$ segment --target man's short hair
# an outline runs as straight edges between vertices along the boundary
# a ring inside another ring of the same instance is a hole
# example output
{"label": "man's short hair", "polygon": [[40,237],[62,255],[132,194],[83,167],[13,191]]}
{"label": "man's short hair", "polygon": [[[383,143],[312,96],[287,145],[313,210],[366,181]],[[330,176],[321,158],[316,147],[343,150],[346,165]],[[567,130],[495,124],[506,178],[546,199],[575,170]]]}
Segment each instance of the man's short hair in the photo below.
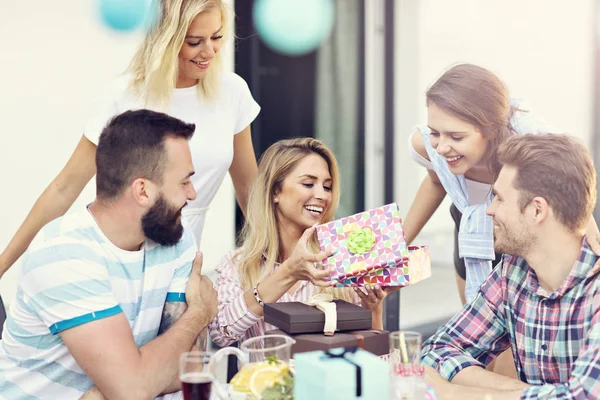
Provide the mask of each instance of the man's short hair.
{"label": "man's short hair", "polygon": [[195,124],[189,124],[165,114],[148,110],[136,110],[125,112],[114,117],[103,130],[100,136],[97,148],[96,159],[97,175],[96,179],[97,197],[104,200],[112,200],[121,194],[135,179],[144,178],[162,185],[163,173],[167,157],[164,145],[165,137],[180,137],[189,140],[193,135],[195,128]]}
{"label": "man's short hair", "polygon": [[596,203],[596,173],[591,156],[583,144],[578,140],[571,136],[560,134],[546,134],[542,135],[516,135],[507,139],[499,149],[499,160],[501,164],[515,167],[517,171],[514,184],[515,188],[521,192],[519,196],[519,204],[522,211],[536,196],[544,198],[552,209],[560,222],[572,231],[584,228],[588,223]]}

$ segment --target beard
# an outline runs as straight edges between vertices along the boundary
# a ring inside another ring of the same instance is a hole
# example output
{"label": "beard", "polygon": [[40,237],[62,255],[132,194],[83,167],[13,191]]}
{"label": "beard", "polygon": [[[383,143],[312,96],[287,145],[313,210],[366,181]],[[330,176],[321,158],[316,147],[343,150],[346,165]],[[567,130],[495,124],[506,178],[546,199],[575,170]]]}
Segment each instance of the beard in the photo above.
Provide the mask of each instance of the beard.
{"label": "beard", "polygon": [[531,231],[522,225],[518,226],[513,225],[509,227],[505,225],[501,227],[502,231],[501,235],[494,235],[494,249],[496,253],[513,255],[518,257],[525,258],[531,248],[535,246],[536,241]]}
{"label": "beard", "polygon": [[183,227],[180,219],[181,211],[185,205],[180,208],[176,208],[169,205],[161,193],[158,199],[142,218],[142,228],[146,237],[160,245],[167,246],[172,246],[178,243],[183,234]]}

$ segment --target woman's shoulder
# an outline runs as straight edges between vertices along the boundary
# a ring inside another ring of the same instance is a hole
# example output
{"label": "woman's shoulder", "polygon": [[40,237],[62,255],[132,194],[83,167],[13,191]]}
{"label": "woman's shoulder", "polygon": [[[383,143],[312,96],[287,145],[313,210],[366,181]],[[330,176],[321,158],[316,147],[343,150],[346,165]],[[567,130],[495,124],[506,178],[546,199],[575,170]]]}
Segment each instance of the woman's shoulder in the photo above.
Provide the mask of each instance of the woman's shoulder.
{"label": "woman's shoulder", "polygon": [[241,247],[229,251],[223,255],[219,262],[219,266],[225,266],[227,265],[234,266],[238,264],[241,258],[242,249]]}
{"label": "woman's shoulder", "polygon": [[416,126],[411,134],[409,138],[409,145],[410,145],[409,149],[413,150],[417,155],[426,160],[429,161],[429,156],[426,149],[422,132],[424,127]]}
{"label": "woman's shoulder", "polygon": [[234,72],[230,71],[222,73],[221,80],[221,85],[223,89],[231,91],[245,91],[249,90],[247,82],[240,76]]}
{"label": "woman's shoulder", "polygon": [[220,258],[216,264],[215,271],[220,278],[232,278],[237,279],[238,273],[238,269],[240,258],[240,253],[239,249],[235,249],[227,252]]}

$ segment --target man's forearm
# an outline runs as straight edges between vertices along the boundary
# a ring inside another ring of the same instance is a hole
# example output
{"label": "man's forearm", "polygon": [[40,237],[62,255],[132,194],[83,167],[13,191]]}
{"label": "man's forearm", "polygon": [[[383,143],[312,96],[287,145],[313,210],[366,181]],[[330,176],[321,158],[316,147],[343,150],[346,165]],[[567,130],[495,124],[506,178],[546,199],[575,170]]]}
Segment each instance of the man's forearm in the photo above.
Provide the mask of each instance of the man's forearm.
{"label": "man's forearm", "polygon": [[181,384],[177,375],[174,380],[160,393],[161,395],[176,392],[180,390],[181,390]]}
{"label": "man's forearm", "polygon": [[141,370],[135,372],[138,377],[138,384],[146,385],[150,393],[156,395],[165,391],[177,378],[178,364],[180,354],[190,350],[199,333],[209,322],[205,317],[195,310],[188,309],[178,320],[174,322],[170,329],[140,348],[141,359]]}
{"label": "man's forearm", "polygon": [[144,373],[146,382],[156,382],[157,392],[161,392],[165,388],[177,377],[178,363],[180,354],[190,350],[200,331],[208,325],[209,321],[202,315],[196,311],[188,309],[165,333],[140,348],[140,352],[143,360]]}
{"label": "man's forearm", "polygon": [[[191,351],[206,351],[206,343],[207,337],[202,338],[202,332],[209,333],[205,328],[195,341],[190,350]],[[177,374],[174,379],[160,394],[166,394],[175,392],[181,390],[181,383]],[[204,343],[201,342],[204,341]]]}
{"label": "man's forearm", "polygon": [[[136,370],[137,385],[145,385],[147,390],[152,396],[175,392],[182,388],[177,375],[179,358],[180,354],[193,348],[200,331],[208,325],[207,319],[195,310],[186,313],[187,305],[184,301],[175,303],[166,303],[159,328],[158,337],[139,348],[142,359],[140,363],[142,368]],[[83,395],[80,400],[102,400],[106,398],[98,387],[94,386]]]}
{"label": "man's forearm", "polygon": [[529,385],[521,381],[498,374],[486,370],[480,367],[472,366],[463,369],[456,374],[452,380],[451,383],[463,386],[488,389],[505,390],[521,390],[530,386]]}
{"label": "man's forearm", "polygon": [[[440,399],[481,400],[491,397],[494,400],[516,400],[520,399],[523,389],[502,390],[498,388],[489,388],[464,385],[454,383],[455,379],[450,383],[435,370],[431,366],[424,365],[425,373],[425,378],[428,384],[432,386]],[[470,372],[474,371],[466,371],[470,368],[480,368],[478,367],[468,367],[461,371]],[[466,373],[463,377],[467,377]]]}
{"label": "man's forearm", "polygon": [[[165,304],[158,332],[159,336],[168,331],[175,323],[175,322],[181,318],[187,309],[187,304],[184,302],[169,302]],[[105,399],[104,395],[99,391],[101,390],[94,386],[81,397],[81,400],[101,400]],[[178,376],[175,376],[170,384],[165,388],[161,390],[160,394],[171,393],[180,390],[181,386]],[[144,347],[148,346],[158,338],[139,348],[142,354]]]}
{"label": "man's forearm", "polygon": [[503,390],[475,387],[470,387],[459,385],[451,384],[444,389],[439,390],[445,392],[438,394],[440,398],[444,398],[466,400],[480,400],[488,398],[495,400],[519,400],[521,397],[521,393],[523,389],[509,390]]}

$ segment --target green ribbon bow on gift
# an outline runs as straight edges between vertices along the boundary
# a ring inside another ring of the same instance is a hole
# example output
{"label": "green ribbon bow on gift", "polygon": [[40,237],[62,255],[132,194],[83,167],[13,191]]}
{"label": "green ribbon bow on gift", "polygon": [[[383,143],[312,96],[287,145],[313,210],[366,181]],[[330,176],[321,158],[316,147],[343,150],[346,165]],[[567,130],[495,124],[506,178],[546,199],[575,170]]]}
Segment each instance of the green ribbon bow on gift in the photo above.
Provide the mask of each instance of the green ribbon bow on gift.
{"label": "green ribbon bow on gift", "polygon": [[350,252],[354,254],[361,254],[365,253],[369,251],[374,247],[376,239],[375,234],[370,228],[366,227],[364,228],[358,228],[354,230],[349,233],[346,242],[347,246]]}

